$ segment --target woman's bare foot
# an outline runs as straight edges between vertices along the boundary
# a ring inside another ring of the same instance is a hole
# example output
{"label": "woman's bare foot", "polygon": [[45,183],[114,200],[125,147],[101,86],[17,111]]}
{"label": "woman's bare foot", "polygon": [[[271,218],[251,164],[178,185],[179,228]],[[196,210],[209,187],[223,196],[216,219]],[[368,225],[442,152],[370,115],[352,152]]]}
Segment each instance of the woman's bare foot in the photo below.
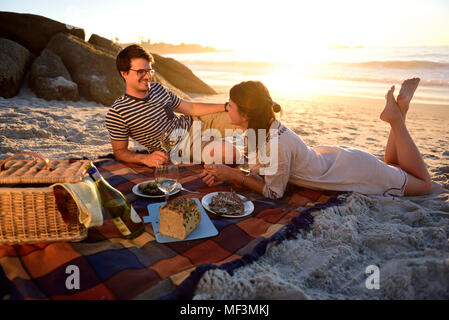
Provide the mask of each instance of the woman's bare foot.
{"label": "woman's bare foot", "polygon": [[391,124],[398,121],[404,121],[404,119],[400,109],[393,95],[395,88],[396,87],[392,86],[386,95],[386,103],[385,107],[380,116],[380,119]]}
{"label": "woman's bare foot", "polygon": [[411,78],[413,79],[408,79],[403,82],[398,96],[397,97],[397,103],[402,114],[405,119],[405,117],[409,108],[409,105],[412,98],[420,81],[420,78]]}

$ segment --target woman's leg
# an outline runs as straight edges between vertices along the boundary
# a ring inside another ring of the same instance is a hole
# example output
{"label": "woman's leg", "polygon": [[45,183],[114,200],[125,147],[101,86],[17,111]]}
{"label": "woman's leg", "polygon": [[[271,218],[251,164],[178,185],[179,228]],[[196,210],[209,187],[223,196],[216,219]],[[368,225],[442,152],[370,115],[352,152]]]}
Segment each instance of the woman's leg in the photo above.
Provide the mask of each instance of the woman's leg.
{"label": "woman's leg", "polygon": [[[404,81],[401,87],[399,94],[397,98],[397,103],[405,122],[406,116],[409,108],[410,102],[419,83],[420,79],[418,78],[414,78],[412,79],[408,79]],[[386,147],[384,158],[384,162],[388,164],[398,165],[398,161],[396,149],[396,145],[394,135],[394,133],[391,129],[390,132]]]}
{"label": "woman's leg", "polygon": [[[388,92],[386,98],[386,105],[380,117],[384,121],[390,123],[393,136],[397,160],[397,165],[403,170],[409,174],[409,180],[405,189],[405,195],[416,195],[428,193],[431,187],[431,179],[422,157],[419,151],[409,133],[405,124],[405,120],[400,108],[396,102],[393,95],[394,89],[394,85]],[[405,90],[405,89],[400,91],[402,92],[401,100],[410,102],[411,98],[409,89]],[[410,93],[413,95],[414,90]],[[408,88],[409,84],[406,85]]]}

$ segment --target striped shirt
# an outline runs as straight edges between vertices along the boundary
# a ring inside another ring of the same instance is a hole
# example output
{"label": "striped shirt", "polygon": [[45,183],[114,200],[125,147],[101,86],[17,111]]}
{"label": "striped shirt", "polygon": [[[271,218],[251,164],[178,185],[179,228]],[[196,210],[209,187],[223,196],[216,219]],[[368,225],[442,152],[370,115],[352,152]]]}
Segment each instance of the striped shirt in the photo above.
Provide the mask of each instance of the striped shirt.
{"label": "striped shirt", "polygon": [[175,129],[184,129],[188,131],[192,123],[192,117],[188,115],[176,115],[173,110],[178,107],[181,102],[180,98],[159,83],[152,82],[148,96],[142,99],[136,98],[126,94],[119,97],[111,106],[106,116],[106,127],[112,140],[126,141],[130,137],[147,148],[151,151],[159,150],[163,151],[160,144],[161,137],[164,132],[171,132]]}

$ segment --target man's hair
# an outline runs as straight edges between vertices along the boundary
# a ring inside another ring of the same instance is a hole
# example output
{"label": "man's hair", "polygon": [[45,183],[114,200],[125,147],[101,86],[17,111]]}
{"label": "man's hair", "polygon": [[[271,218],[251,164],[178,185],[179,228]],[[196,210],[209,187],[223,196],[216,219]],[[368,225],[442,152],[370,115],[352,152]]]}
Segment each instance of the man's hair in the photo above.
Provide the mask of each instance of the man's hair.
{"label": "man's hair", "polygon": [[142,58],[148,61],[149,63],[154,64],[154,60],[153,56],[149,53],[147,53],[145,49],[137,44],[133,44],[121,50],[116,59],[116,66],[120,76],[122,76],[120,72],[123,71],[129,71],[131,67],[131,59],[136,58]]}

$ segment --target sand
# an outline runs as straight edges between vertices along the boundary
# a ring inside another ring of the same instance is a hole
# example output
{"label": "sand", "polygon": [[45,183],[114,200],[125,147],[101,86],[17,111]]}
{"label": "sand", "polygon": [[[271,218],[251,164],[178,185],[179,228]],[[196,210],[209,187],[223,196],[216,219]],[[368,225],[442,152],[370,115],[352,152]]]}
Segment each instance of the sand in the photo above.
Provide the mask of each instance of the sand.
{"label": "sand", "polygon": [[[449,106],[412,105],[407,120],[408,127],[428,166],[435,185],[434,192],[427,196],[395,198],[352,195],[342,206],[315,213],[315,222],[311,231],[300,231],[298,238],[271,245],[264,256],[252,264],[236,270],[233,276],[219,270],[207,272],[200,281],[194,299],[449,299],[449,139]],[[26,151],[38,153],[51,159],[86,158],[93,159],[112,152],[104,122],[107,107],[83,100],[76,102],[46,101],[38,98],[27,88],[23,88],[18,96],[11,99],[0,98],[0,160],[15,153]],[[299,134],[308,145],[348,145],[362,149],[382,158],[389,131],[389,126],[378,118],[385,101],[357,98],[316,96],[307,101],[276,99],[285,109],[286,116],[280,120]],[[365,282],[369,275],[365,271],[370,264],[379,267],[379,289],[367,289]],[[195,96],[196,101],[222,102],[227,100],[225,93],[213,96]],[[130,146],[135,150],[144,148],[133,141]]]}

